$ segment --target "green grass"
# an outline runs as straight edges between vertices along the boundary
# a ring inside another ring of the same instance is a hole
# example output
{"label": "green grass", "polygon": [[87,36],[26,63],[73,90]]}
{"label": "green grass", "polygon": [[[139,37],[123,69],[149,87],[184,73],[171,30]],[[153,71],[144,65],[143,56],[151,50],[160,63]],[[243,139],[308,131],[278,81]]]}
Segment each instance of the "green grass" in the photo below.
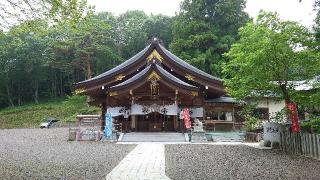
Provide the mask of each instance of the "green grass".
{"label": "green grass", "polygon": [[30,104],[17,107],[13,108],[8,108],[0,111],[0,128],[26,128],[39,127],[40,123],[49,117],[53,117],[59,119],[61,122],[74,121],[76,120],[76,115],[81,114],[97,114],[100,112],[100,108],[90,106],[89,108],[85,102],[86,100],[86,96],[73,96],[66,99],[58,99],[40,103],[38,104]]}

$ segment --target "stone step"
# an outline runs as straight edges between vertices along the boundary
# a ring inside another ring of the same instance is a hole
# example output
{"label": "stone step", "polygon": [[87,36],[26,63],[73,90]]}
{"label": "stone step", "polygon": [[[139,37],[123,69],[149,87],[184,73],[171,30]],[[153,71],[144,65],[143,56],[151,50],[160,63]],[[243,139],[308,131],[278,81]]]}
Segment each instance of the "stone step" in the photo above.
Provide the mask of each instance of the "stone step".
{"label": "stone step", "polygon": [[125,133],[120,141],[123,142],[185,142],[185,138],[184,134],[180,133]]}
{"label": "stone step", "polygon": [[242,142],[242,139],[240,138],[232,138],[218,137],[214,137],[213,140],[215,142]]}

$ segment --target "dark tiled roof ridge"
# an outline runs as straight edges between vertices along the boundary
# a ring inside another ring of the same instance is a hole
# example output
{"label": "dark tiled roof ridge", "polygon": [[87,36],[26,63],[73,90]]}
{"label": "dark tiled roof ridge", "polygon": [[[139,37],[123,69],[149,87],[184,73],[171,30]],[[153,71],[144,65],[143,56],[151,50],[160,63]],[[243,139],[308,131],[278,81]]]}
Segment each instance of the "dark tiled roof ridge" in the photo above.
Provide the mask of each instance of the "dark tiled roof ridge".
{"label": "dark tiled roof ridge", "polygon": [[174,81],[180,84],[182,84],[186,86],[193,87],[197,87],[192,85],[191,85],[186,82],[185,82],[178,78],[173,75],[164,69],[159,65],[156,65],[157,69],[164,75]]}
{"label": "dark tiled roof ridge", "polygon": [[189,84],[181,80],[170,73],[168,72],[159,65],[155,64],[150,64],[144,69],[135,75],[125,81],[122,82],[118,84],[111,87],[110,88],[110,89],[126,85],[131,83],[137,80],[147,73],[152,67],[152,69],[156,69],[161,73],[160,77],[162,75],[175,82],[179,84],[193,88],[197,88],[198,87]]}
{"label": "dark tiled roof ridge", "polygon": [[149,66],[148,66],[141,71],[130,78],[116,85],[109,87],[112,88],[119,87],[130,83],[135,81],[141,77],[150,70],[151,66],[150,64]]}
{"label": "dark tiled roof ridge", "polygon": [[211,75],[191,65],[175,55],[165,48],[160,44],[159,45],[159,46],[164,53],[175,62],[184,67],[187,68],[187,69],[199,74],[208,78],[218,81],[222,81],[223,80],[219,78]]}
{"label": "dark tiled roof ridge", "polygon": [[149,48],[150,48],[151,44],[150,44],[141,51],[129,59],[125,61],[117,66],[109,70],[94,77],[77,83],[75,84],[79,84],[84,83],[90,81],[99,79],[112,74],[124,68],[125,67],[129,66],[134,63],[146,53]]}

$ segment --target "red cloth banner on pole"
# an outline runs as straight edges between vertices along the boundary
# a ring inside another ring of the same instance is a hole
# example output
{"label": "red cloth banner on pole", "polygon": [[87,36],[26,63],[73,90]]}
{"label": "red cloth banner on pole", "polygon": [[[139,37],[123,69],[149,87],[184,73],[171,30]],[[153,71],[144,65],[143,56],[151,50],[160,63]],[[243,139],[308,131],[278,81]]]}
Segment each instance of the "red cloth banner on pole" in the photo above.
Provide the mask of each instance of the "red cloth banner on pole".
{"label": "red cloth banner on pole", "polygon": [[191,124],[189,110],[188,108],[184,108],[182,111],[183,118],[184,120],[184,124],[187,129],[190,129],[191,128]]}
{"label": "red cloth banner on pole", "polygon": [[297,108],[295,103],[291,102],[290,103],[286,103],[287,109],[288,109],[290,114],[290,118],[292,122],[292,127],[291,125],[292,131],[293,132],[299,132],[300,130],[298,122]]}

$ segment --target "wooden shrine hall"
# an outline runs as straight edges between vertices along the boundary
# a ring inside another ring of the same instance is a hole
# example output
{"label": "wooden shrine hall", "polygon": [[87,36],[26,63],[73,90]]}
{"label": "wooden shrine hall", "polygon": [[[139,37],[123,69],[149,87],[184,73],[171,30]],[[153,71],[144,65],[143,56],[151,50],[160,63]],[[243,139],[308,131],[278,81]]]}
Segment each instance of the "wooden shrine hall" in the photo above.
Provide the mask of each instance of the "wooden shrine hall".
{"label": "wooden shrine hall", "polygon": [[90,97],[89,104],[92,105],[100,106],[102,110],[102,117],[103,121],[106,113],[111,113],[114,122],[120,123],[123,131],[129,132],[134,131],[146,132],[175,131],[180,132],[185,130],[181,114],[182,108],[188,108],[191,120],[198,119],[205,123],[207,130],[219,128],[219,127],[230,130],[236,128],[237,122],[236,112],[240,105],[234,99],[227,96],[221,79],[208,74],[196,68],[173,54],[161,45],[157,39],[153,39],[153,41],[144,49],[126,61],[110,70],[90,79],[75,84],[76,93],[84,94]]}

